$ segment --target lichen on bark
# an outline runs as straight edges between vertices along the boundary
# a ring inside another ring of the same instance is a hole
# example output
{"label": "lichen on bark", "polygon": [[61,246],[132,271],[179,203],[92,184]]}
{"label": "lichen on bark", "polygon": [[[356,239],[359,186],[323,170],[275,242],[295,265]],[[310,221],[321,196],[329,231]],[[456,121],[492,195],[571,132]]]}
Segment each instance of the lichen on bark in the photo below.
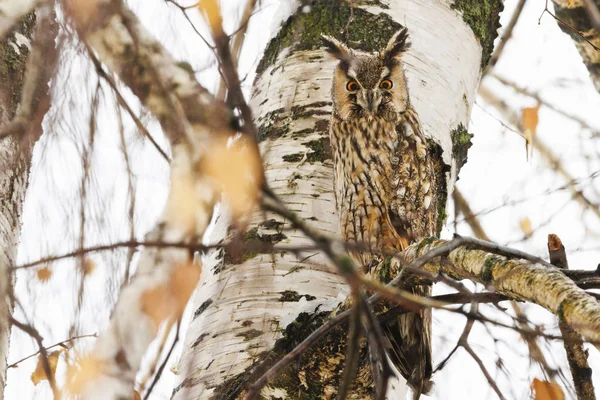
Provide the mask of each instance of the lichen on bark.
{"label": "lichen on bark", "polygon": [[485,68],[491,56],[494,46],[494,41],[498,35],[498,29],[500,25],[499,13],[504,9],[503,0],[455,0],[451,7],[461,12],[464,22],[469,25],[482,47],[482,54],[481,69]]}
{"label": "lichen on bark", "polygon": [[471,139],[472,139],[474,135],[468,132],[466,127],[461,123],[455,129],[451,131],[452,146],[453,158],[455,159],[457,167],[457,174],[467,161],[468,150],[472,145]]}
{"label": "lichen on bark", "polygon": [[310,12],[297,14],[291,17],[284,23],[276,37],[271,40],[257,69],[258,76],[275,62],[282,50],[288,48],[291,52],[318,49],[321,45],[321,34],[329,35],[340,39],[346,42],[353,48],[365,51],[374,51],[384,47],[389,38],[402,26],[384,12],[376,15],[354,6],[352,21],[349,25],[351,13],[349,2],[343,0],[320,0],[313,3],[310,7]]}

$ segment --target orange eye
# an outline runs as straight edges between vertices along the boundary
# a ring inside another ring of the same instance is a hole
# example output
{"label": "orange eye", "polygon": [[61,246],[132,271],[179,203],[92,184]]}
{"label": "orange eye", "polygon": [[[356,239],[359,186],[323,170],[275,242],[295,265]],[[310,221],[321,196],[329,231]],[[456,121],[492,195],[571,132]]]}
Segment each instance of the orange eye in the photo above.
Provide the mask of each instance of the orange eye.
{"label": "orange eye", "polygon": [[390,90],[393,86],[393,85],[392,81],[388,79],[383,79],[385,80],[381,81],[379,87],[382,89],[386,90]]}
{"label": "orange eye", "polygon": [[347,91],[353,92],[359,90],[359,86],[357,82],[352,80],[353,81],[349,81],[346,86]]}

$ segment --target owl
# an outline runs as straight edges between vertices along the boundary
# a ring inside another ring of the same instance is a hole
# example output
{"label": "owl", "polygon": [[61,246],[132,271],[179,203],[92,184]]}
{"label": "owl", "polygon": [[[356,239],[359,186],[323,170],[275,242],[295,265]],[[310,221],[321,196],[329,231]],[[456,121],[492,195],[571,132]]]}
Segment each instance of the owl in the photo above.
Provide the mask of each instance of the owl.
{"label": "owl", "polygon": [[[339,61],[335,69],[332,90],[333,109],[330,124],[330,137],[334,163],[334,181],[336,205],[339,217],[342,238],[347,242],[361,244],[352,250],[352,255],[368,274],[369,264],[375,259],[381,260],[383,253],[402,251],[413,242],[436,234],[440,182],[443,178],[436,163],[440,162],[425,137],[417,114],[411,103],[402,58],[410,46],[407,29],[403,28],[394,35],[384,49],[377,53],[368,53],[351,49],[334,38],[323,36],[323,43],[327,52]],[[416,399],[430,391],[432,370],[431,341],[431,309],[406,314],[382,326],[388,342],[388,353],[394,365],[405,378],[413,390]],[[431,295],[431,286],[416,286],[410,289],[416,294]]]}

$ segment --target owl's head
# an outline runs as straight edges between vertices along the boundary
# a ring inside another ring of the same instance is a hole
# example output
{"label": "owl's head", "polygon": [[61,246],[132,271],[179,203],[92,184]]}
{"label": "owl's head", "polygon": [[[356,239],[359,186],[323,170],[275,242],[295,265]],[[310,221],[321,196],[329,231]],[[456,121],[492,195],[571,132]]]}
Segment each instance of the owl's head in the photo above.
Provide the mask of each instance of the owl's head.
{"label": "owl's head", "polygon": [[384,49],[377,53],[367,53],[351,49],[334,38],[327,36],[323,36],[322,40],[327,52],[332,56],[340,61],[335,70],[332,92],[333,102],[333,109],[337,116],[344,120],[356,118],[383,118],[389,120],[393,120],[397,118],[398,113],[403,113],[409,106],[408,88],[401,58],[404,53],[410,46],[407,29],[403,28],[393,35]]}

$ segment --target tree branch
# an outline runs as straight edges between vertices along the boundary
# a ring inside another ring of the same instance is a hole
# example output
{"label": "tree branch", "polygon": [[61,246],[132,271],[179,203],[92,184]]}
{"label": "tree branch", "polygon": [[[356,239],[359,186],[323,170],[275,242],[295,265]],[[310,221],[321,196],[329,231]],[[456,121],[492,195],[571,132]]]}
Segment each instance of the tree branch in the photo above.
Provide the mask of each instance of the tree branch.
{"label": "tree branch", "polygon": [[[592,375],[592,371],[588,363],[588,356],[586,351],[584,350],[582,337],[563,321],[559,319],[559,328],[564,338],[564,345],[578,400],[595,399],[594,386],[591,379]],[[559,268],[568,270],[568,263],[565,248],[560,239],[557,235],[551,234],[548,237],[548,247],[550,258],[550,262]]]}

